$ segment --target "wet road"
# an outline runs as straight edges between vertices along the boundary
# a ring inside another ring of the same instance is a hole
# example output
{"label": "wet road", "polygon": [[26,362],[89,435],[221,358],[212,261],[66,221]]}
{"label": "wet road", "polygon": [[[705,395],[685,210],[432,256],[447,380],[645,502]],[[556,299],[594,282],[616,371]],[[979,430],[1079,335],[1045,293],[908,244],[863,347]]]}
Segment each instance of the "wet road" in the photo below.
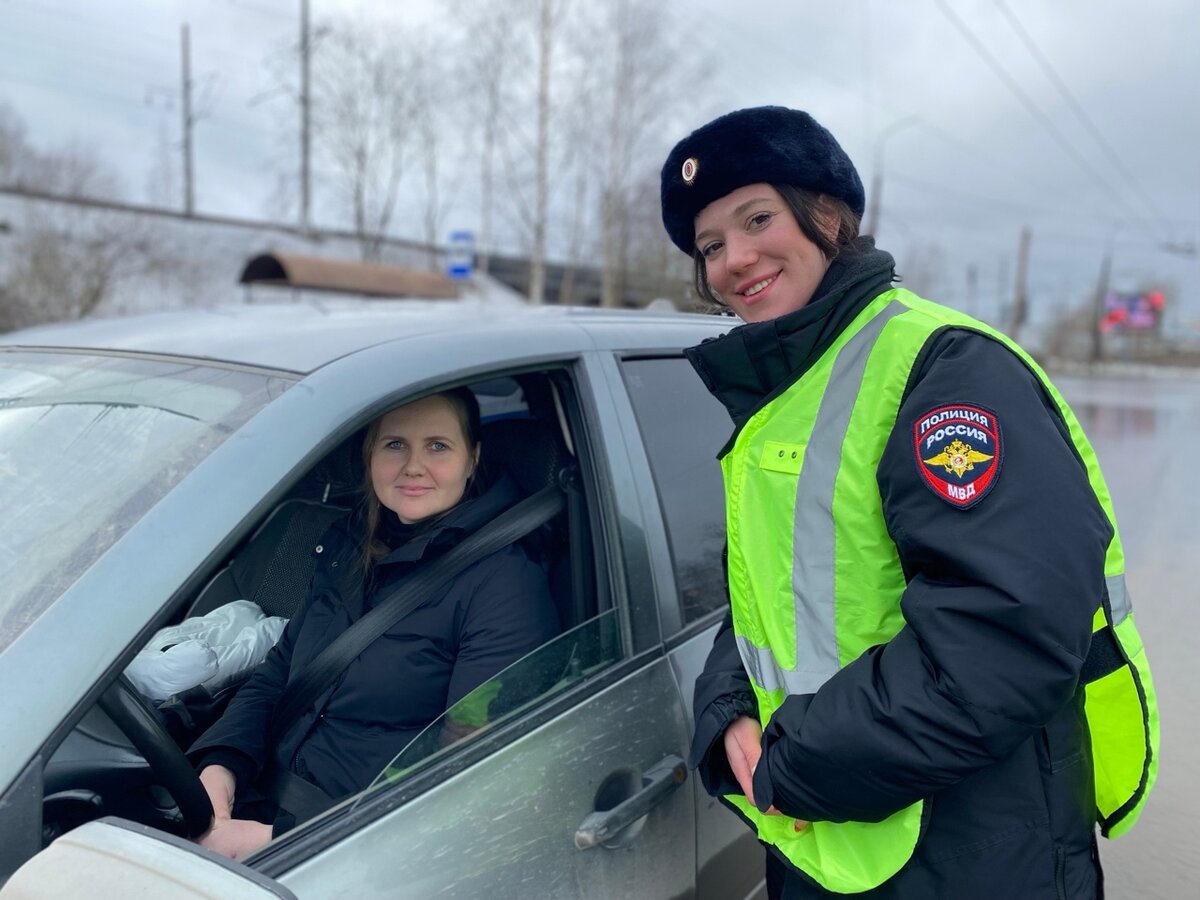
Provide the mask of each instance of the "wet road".
{"label": "wet road", "polygon": [[1159,780],[1137,827],[1119,840],[1100,842],[1109,900],[1176,900],[1200,896],[1200,843],[1194,821],[1200,813],[1200,488],[1195,477],[1200,450],[1200,375],[1199,371],[1175,377],[1097,378],[1051,376],[1079,417],[1096,450],[1112,494],[1127,559],[1127,575],[1138,626],[1147,647],[1161,711],[1162,739]]}

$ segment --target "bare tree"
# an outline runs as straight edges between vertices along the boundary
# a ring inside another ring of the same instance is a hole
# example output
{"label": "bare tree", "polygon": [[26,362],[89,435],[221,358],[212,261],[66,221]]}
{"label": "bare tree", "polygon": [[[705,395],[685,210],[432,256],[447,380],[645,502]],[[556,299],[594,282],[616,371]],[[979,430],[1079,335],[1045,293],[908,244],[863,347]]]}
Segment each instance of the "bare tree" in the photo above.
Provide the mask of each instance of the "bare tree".
{"label": "bare tree", "polygon": [[[605,5],[568,4],[557,0],[528,0],[485,9],[475,0],[461,0],[457,14],[466,10],[469,66],[468,91],[476,95],[482,133],[481,162],[482,244],[491,247],[493,206],[505,216],[530,258],[529,296],[536,302],[544,297],[547,257],[557,255],[566,262],[558,290],[559,303],[574,299],[576,267],[586,258],[600,259],[607,303],[619,304],[624,276],[634,257],[647,255],[635,243],[650,239],[656,263],[664,257],[659,223],[650,228],[632,222],[631,216],[657,223],[657,186],[646,186],[657,177],[661,136],[669,127],[671,107],[690,108],[680,101],[697,83],[671,29],[662,28],[659,8],[649,0],[621,0]],[[504,199],[493,202],[494,173],[503,179],[494,196]]]}
{"label": "bare tree", "polygon": [[[574,7],[559,0],[520,0],[498,7],[473,0],[464,0],[457,8],[464,13],[464,87],[480,97],[475,106],[482,131],[481,188],[481,242],[488,253],[495,244],[495,210],[499,209],[529,256],[528,297],[535,303],[543,302],[546,282],[546,263],[552,231],[554,181],[551,177],[556,145],[554,125],[560,106],[561,29],[565,16]],[[497,190],[497,174],[504,180]]]}
{"label": "bare tree", "polygon": [[636,177],[631,179],[625,202],[620,210],[622,236],[625,242],[621,260],[620,280],[622,284],[637,287],[642,295],[648,294],[670,300],[679,308],[699,311],[706,307],[696,296],[692,286],[693,262],[691,257],[680,252],[667,236],[662,223],[659,202],[659,168],[639,167]]}
{"label": "bare tree", "polygon": [[341,21],[326,25],[312,58],[313,130],[316,152],[326,160],[357,234],[364,259],[378,259],[384,235],[390,226],[407,155],[414,142],[413,116],[414,100],[412,87],[414,55],[398,33]]}
{"label": "bare tree", "polygon": [[559,120],[562,140],[561,165],[570,190],[561,213],[563,219],[556,230],[565,241],[560,248],[565,265],[559,288],[558,303],[565,306],[575,302],[575,285],[577,271],[598,244],[593,235],[590,241],[588,227],[594,219],[595,168],[587,149],[592,146],[596,133],[594,110],[596,102],[604,94],[599,67],[592,65],[582,51],[594,37],[590,28],[582,23],[576,23],[571,43],[577,52],[571,53],[562,81],[572,88]]}
{"label": "bare tree", "polygon": [[58,150],[47,152],[38,151],[28,140],[25,123],[7,107],[0,107],[0,183],[10,187],[35,189],[68,197],[121,196],[122,187],[115,173],[98,158],[94,147],[78,142],[73,142]]}
{"label": "bare tree", "polygon": [[10,237],[0,236],[0,249],[7,249],[8,267],[0,266],[0,331],[91,316],[103,304],[110,302],[121,285],[138,276],[171,274],[178,267],[157,228],[149,221],[121,214],[34,202],[29,203]]}
{"label": "bare tree", "polygon": [[544,301],[546,274],[546,248],[547,218],[549,202],[548,183],[549,135],[551,112],[551,73],[556,30],[558,26],[557,5],[555,0],[540,0],[538,22],[538,71],[536,101],[537,135],[535,149],[535,192],[532,247],[530,257],[530,278],[529,297],[531,302],[539,304]]}
{"label": "bare tree", "polygon": [[[451,69],[443,60],[444,37],[434,32],[425,32],[414,35],[412,42],[411,72],[412,128],[415,139],[415,153],[419,165],[422,202],[421,221],[431,269],[440,263],[438,247],[442,232],[442,224],[448,202],[454,192],[459,180],[443,183],[443,164],[455,149],[453,139],[456,125],[461,121],[461,115],[451,117],[455,100],[454,87],[451,83]],[[464,162],[462,154],[466,147],[459,147],[459,165]]]}
{"label": "bare tree", "polygon": [[[606,82],[610,90],[600,126],[606,138],[604,174],[601,192],[601,231],[603,243],[602,305],[622,306],[623,282],[630,267],[631,242],[636,231],[647,232],[634,226],[634,217],[650,215],[657,220],[657,176],[662,153],[655,145],[671,110],[687,106],[687,98],[702,94],[703,71],[687,62],[692,57],[680,43],[682,31],[665,27],[662,7],[650,0],[618,0],[603,7],[604,19],[596,33],[609,34],[609,53],[600,56],[609,66]],[[661,243],[661,224],[653,230]]]}
{"label": "bare tree", "polygon": [[160,118],[158,125],[156,155],[154,161],[146,176],[146,196],[151,203],[164,208],[172,208],[178,205],[178,192],[173,148],[166,130],[166,122]]}
{"label": "bare tree", "polygon": [[453,74],[464,99],[463,111],[479,128],[478,162],[480,171],[480,228],[476,243],[479,270],[486,275],[490,265],[490,256],[495,246],[494,217],[496,191],[495,187],[497,158],[505,132],[503,127],[506,111],[515,104],[513,85],[514,76],[525,68],[528,51],[521,30],[522,23],[528,21],[533,8],[530,0],[513,3],[496,4],[490,0],[459,0],[453,6],[453,19],[461,30],[456,57],[460,67]]}
{"label": "bare tree", "polygon": [[945,277],[945,262],[942,246],[936,243],[915,243],[910,247],[902,265],[898,270],[902,274],[904,287],[923,296],[937,296],[945,294],[940,287]]}
{"label": "bare tree", "polygon": [[[114,216],[30,201],[0,246],[9,264],[0,268],[0,332],[39,323],[86,317],[108,298],[115,283],[126,271],[149,268],[156,256],[142,229]],[[89,197],[120,193],[120,181],[95,155],[93,150],[77,143],[51,152],[39,151],[28,142],[24,123],[10,111],[0,107],[0,184],[69,197]]]}
{"label": "bare tree", "polygon": [[118,233],[110,227],[100,227],[87,236],[74,235],[57,227],[56,217],[44,214],[29,214],[19,236],[12,269],[3,286],[4,312],[7,321],[0,320],[0,329],[21,327],[47,321],[82,318],[90,314],[106,296],[124,249]]}
{"label": "bare tree", "polygon": [[25,168],[25,157],[29,150],[26,127],[24,123],[11,108],[4,104],[0,104],[0,185],[15,185],[19,183],[19,173]]}

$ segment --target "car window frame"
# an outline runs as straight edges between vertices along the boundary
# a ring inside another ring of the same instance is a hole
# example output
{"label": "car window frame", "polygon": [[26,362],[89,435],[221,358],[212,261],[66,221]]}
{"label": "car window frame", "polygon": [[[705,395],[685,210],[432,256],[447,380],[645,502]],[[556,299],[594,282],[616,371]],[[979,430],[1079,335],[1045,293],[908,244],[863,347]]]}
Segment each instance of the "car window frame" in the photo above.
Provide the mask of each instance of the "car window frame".
{"label": "car window frame", "polygon": [[[422,393],[499,377],[527,374],[546,374],[559,389],[562,411],[571,435],[585,493],[598,598],[607,592],[610,610],[615,608],[623,657],[582,681],[537,702],[536,706],[449,748],[443,758],[388,787],[347,798],[320,816],[300,824],[246,859],[247,864],[269,877],[279,878],[330,846],[348,838],[439,785],[483,763],[494,753],[578,706],[666,654],[657,614],[638,616],[631,607],[631,594],[623,565],[631,536],[644,534],[645,525],[631,520],[630,499],[612,488],[629,480],[630,467],[609,374],[602,363],[603,355],[587,352],[571,359],[474,373],[469,377],[428,386]],[[406,390],[372,406],[378,412],[418,395]],[[545,644],[526,655],[538,653]],[[598,603],[598,614],[606,609]]]}
{"label": "car window frame", "polygon": [[[8,799],[28,765],[40,768],[154,632],[180,612],[236,548],[307,472],[360,426],[393,404],[454,384],[474,383],[499,375],[560,370],[571,373],[580,408],[576,421],[590,420],[591,393],[581,361],[595,344],[584,329],[569,321],[549,321],[543,328],[507,327],[454,333],[454,354],[446,355],[447,341],[393,339],[358,350],[307,373],[258,368],[298,383],[247,423],[238,440],[226,442],[171,493],[169,502],[160,503],[81,579],[47,615],[33,624],[40,638],[53,634],[93,633],[97,615],[106,623],[110,640],[86,644],[90,651],[71,660],[81,676],[57,680],[53,703],[35,703],[42,693],[32,693],[12,710],[29,739],[16,744],[4,796]],[[127,604],[115,618],[111,607],[97,607],[95,595],[110,596],[129,562],[146,558],[150,579],[139,604]],[[146,551],[161,546],[165,527],[185,507],[202,511],[188,519],[195,527],[184,540],[171,540],[147,560]],[[6,653],[5,672],[30,665],[29,653]],[[214,485],[223,497],[249,497],[249,502],[211,503]],[[264,440],[273,442],[269,453],[248,450]],[[157,358],[156,354],[120,350],[117,354]],[[45,643],[26,639],[15,651]],[[617,589],[609,590],[614,603],[621,603]],[[600,534],[600,524],[592,523],[593,534]]]}
{"label": "car window frame", "polygon": [[[670,541],[666,517],[631,393],[625,378],[624,363],[645,360],[677,360],[687,363],[680,349],[660,350],[616,350],[610,354],[608,373],[612,389],[619,399],[627,425],[634,433],[626,439],[633,446],[638,446],[636,466],[642,512],[647,524],[647,541],[651,548],[651,559],[660,596],[661,631],[665,646],[668,650],[704,631],[722,619],[728,604],[721,604],[690,621],[686,621],[676,570],[675,553]],[[654,562],[658,560],[666,560],[666,565]]]}

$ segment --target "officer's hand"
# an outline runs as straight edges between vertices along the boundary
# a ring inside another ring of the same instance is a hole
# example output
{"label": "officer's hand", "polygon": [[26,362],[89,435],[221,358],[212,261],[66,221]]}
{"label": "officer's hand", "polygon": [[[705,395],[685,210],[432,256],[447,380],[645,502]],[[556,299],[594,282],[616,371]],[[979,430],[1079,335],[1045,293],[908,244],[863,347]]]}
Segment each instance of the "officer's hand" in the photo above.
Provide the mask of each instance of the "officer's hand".
{"label": "officer's hand", "polygon": [[[727,758],[734,776],[746,797],[752,805],[756,805],[753,792],[753,776],[762,754],[761,746],[762,730],[758,721],[748,716],[739,716],[724,732],[724,744]],[[808,827],[809,823],[802,820],[796,820],[794,827],[797,832]],[[781,815],[780,811],[772,805],[765,812],[769,815]]]}
{"label": "officer's hand", "polygon": [[761,744],[762,730],[760,725],[754,718],[747,716],[740,716],[729,725],[724,734],[724,744],[727,758],[732,772],[743,792],[751,804],[755,804],[753,789],[753,774],[761,756]]}

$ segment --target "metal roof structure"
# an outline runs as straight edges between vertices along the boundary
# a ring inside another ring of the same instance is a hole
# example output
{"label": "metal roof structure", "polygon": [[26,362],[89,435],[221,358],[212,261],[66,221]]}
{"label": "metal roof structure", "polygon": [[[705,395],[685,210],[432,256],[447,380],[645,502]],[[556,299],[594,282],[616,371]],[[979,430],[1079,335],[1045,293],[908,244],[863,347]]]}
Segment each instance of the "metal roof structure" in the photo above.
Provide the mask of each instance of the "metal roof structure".
{"label": "metal roof structure", "polygon": [[295,288],[332,291],[372,296],[401,297],[419,297],[437,299],[452,299],[459,296],[458,285],[442,274],[400,266],[277,252],[270,252],[255,256],[246,263],[239,278],[240,284],[269,284]]}

